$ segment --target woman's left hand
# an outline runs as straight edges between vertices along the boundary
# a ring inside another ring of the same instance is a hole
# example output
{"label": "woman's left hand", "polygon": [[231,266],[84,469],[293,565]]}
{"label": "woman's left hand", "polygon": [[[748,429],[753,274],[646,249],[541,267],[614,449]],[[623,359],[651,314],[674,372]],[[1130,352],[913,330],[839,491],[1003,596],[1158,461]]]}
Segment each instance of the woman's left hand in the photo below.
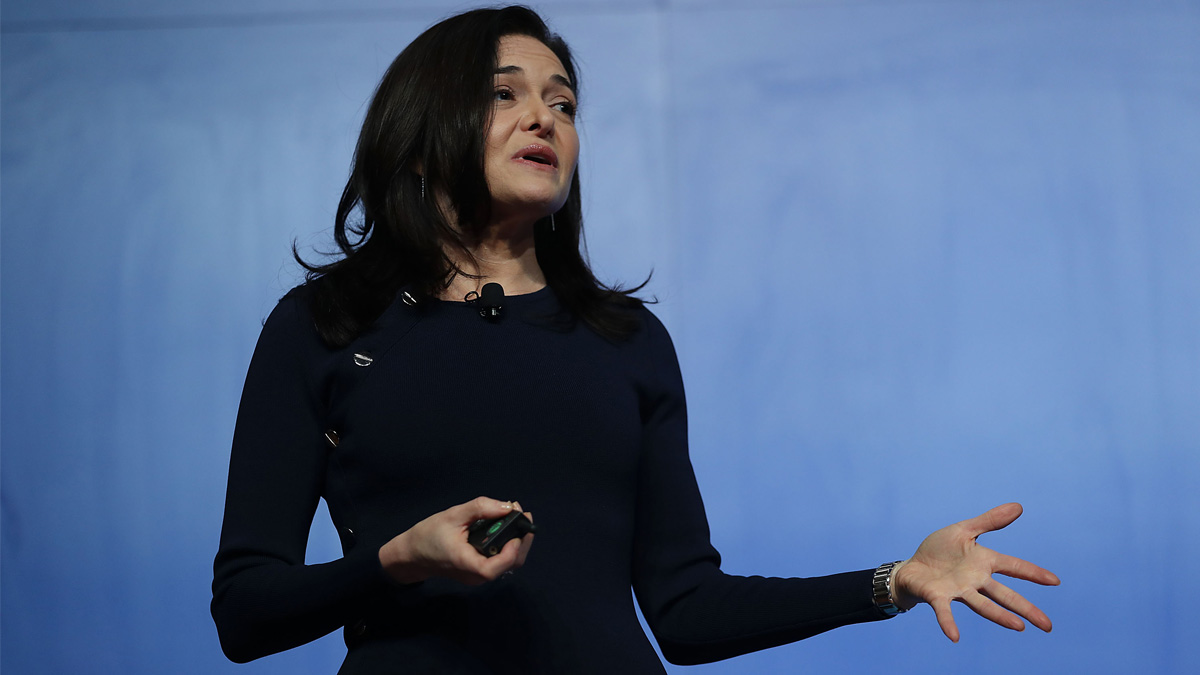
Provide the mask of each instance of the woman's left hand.
{"label": "woman's left hand", "polygon": [[1019,631],[1026,627],[1020,616],[1047,633],[1052,629],[1051,621],[1043,612],[1019,594],[992,578],[994,572],[1044,585],[1056,585],[1060,583],[1056,575],[1027,561],[990,550],[975,541],[980,534],[1004,528],[1021,515],[1022,507],[1016,503],[1009,503],[992,509],[979,516],[936,531],[924,540],[912,558],[897,568],[893,581],[893,595],[900,608],[909,609],[920,601],[930,604],[942,629],[950,641],[957,642],[960,636],[951,611],[951,601],[958,600],[980,615],[1002,626]]}

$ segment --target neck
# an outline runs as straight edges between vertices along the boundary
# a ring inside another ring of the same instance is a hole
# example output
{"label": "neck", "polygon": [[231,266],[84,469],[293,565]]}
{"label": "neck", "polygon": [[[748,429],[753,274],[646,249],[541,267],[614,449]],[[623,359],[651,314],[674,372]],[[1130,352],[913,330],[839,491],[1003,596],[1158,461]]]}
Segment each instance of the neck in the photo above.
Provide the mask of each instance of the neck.
{"label": "neck", "polygon": [[506,295],[518,295],[534,292],[544,287],[546,282],[536,258],[533,223],[513,220],[500,220],[489,223],[478,237],[467,243],[471,256],[464,256],[461,251],[447,249],[450,259],[463,273],[456,276],[441,295],[442,299],[458,301],[472,291],[478,292],[485,283],[498,283],[503,287]]}

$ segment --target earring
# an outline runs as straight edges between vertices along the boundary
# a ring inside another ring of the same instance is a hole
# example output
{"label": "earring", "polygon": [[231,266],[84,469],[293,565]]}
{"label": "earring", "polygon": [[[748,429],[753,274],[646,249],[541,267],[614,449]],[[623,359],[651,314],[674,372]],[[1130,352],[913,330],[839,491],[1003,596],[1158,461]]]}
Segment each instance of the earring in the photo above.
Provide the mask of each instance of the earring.
{"label": "earring", "polygon": [[425,188],[425,178],[423,174],[420,176],[421,180],[421,199],[422,203],[424,202],[426,189]]}
{"label": "earring", "polygon": [[554,215],[552,212],[551,217],[551,229],[553,233],[555,230],[555,224]]}

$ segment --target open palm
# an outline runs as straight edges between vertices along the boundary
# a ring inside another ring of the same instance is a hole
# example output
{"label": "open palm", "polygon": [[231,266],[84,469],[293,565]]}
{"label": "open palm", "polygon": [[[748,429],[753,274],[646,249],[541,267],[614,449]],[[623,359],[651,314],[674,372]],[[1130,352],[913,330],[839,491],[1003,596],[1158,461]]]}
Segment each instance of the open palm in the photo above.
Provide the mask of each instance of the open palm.
{"label": "open palm", "polygon": [[959,632],[952,614],[950,602],[958,600],[980,615],[1002,626],[1019,631],[1025,627],[1022,617],[1044,631],[1051,631],[1051,621],[1043,612],[1019,594],[992,577],[996,573],[1045,585],[1059,585],[1056,575],[1027,561],[991,550],[977,543],[977,538],[984,533],[1004,528],[1022,514],[1022,507],[1013,502],[992,509],[977,517],[940,529],[927,537],[912,557],[897,569],[894,581],[896,603],[905,610],[920,602],[926,602],[933,608],[939,625],[950,640],[958,642]]}

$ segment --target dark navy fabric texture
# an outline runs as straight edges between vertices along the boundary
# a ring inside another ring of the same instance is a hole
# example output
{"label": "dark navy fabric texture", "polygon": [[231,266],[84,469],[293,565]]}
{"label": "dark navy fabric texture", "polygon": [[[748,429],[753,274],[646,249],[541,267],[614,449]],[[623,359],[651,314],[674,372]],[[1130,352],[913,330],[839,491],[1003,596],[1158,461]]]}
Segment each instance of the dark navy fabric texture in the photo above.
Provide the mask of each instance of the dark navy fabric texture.
{"label": "dark navy fabric texture", "polygon": [[[397,300],[372,329],[344,350],[329,350],[317,338],[302,288],[282,300],[265,323],[246,381],[234,438],[224,524],[215,566],[212,610],[227,656],[241,662],[284,650],[344,627],[349,651],[342,673],[661,673],[663,668],[636,619],[631,588],[666,658],[677,663],[704,663],[796,640],[842,625],[881,618],[870,598],[870,570],[809,579],[738,577],[722,574],[687,451],[687,425],[682,381],[671,340],[657,317],[641,309],[642,328],[626,342],[609,342],[580,323],[563,324],[559,304],[550,289],[506,299],[502,320],[486,321],[466,303],[431,301],[412,307]],[[422,518],[480,496],[520,501],[540,527],[527,563],[515,573],[477,588],[438,578],[403,588],[389,581],[377,560],[380,546]],[[342,537],[344,558],[323,564],[303,564],[309,528],[321,497]]]}

